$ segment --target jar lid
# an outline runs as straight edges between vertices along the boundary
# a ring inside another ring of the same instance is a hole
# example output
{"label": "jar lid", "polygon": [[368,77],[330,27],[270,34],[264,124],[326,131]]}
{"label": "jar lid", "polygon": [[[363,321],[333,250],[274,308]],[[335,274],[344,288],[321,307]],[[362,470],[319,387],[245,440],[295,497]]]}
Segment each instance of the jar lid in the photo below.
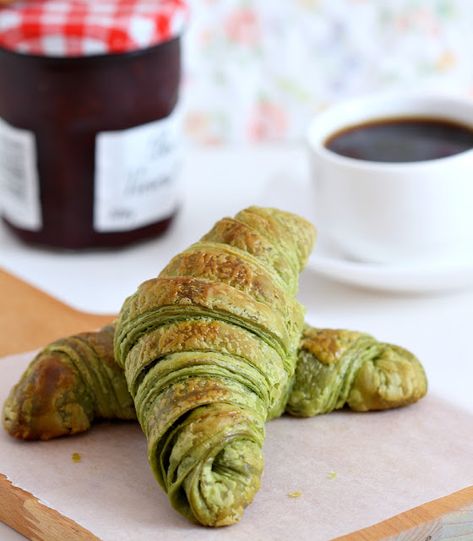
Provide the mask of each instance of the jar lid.
{"label": "jar lid", "polygon": [[67,57],[122,53],[147,48],[169,40],[181,34],[188,17],[187,0],[23,0],[0,8],[0,47],[24,54]]}

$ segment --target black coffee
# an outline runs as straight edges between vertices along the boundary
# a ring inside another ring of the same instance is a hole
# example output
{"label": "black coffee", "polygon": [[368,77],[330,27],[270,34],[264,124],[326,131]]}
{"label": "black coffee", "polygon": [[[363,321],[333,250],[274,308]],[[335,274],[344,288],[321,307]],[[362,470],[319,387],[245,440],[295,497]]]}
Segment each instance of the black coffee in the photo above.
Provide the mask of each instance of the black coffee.
{"label": "black coffee", "polygon": [[326,148],[340,155],[362,160],[366,160],[378,162],[415,162],[443,158],[469,150],[473,148],[473,128],[453,121],[435,118],[402,117],[398,118],[381,119],[349,127],[339,131],[329,137],[325,143]]}

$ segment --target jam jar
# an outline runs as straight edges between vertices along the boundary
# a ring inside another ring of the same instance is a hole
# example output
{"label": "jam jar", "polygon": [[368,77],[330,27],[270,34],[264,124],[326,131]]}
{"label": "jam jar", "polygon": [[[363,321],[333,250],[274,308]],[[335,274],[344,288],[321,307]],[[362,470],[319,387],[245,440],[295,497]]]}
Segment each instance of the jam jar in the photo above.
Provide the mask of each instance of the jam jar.
{"label": "jam jar", "polygon": [[187,5],[181,0],[27,0],[0,8],[0,211],[7,226],[19,237],[27,242],[68,249],[120,246],[164,233],[179,206],[176,182],[179,166],[179,116],[178,99],[181,70],[181,35],[187,19]]}

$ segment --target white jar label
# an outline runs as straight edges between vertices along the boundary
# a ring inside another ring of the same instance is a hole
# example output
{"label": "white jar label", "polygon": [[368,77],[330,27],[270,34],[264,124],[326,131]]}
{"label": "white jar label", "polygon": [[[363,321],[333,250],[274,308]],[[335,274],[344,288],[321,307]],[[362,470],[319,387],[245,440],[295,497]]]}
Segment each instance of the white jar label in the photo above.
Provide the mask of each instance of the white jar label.
{"label": "white jar label", "polygon": [[177,205],[178,193],[176,182],[179,163],[179,113],[174,111],[171,115],[161,120],[137,127],[121,131],[103,132],[97,135],[94,210],[94,229],[99,232],[112,232],[132,230],[169,217]]}
{"label": "white jar label", "polygon": [[33,133],[26,130],[15,128],[0,118],[0,210],[2,214],[9,222],[18,227],[27,230],[36,231],[41,229],[42,225],[41,205],[39,195],[39,178],[37,166],[35,137]]}

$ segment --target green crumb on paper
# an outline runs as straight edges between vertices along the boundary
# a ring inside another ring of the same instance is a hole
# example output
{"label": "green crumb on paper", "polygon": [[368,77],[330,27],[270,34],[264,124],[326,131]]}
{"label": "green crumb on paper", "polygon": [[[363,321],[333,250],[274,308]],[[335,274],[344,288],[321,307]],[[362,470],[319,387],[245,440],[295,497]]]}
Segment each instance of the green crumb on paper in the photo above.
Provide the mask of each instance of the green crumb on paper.
{"label": "green crumb on paper", "polygon": [[81,455],[78,453],[76,452],[72,454],[72,461],[75,463],[79,463],[81,460]]}
{"label": "green crumb on paper", "polygon": [[336,478],[337,477],[337,473],[335,471],[331,471],[327,474],[327,478],[332,480]]}
{"label": "green crumb on paper", "polygon": [[300,491],[293,491],[289,493],[288,492],[288,497],[291,498],[295,499],[300,497],[302,496],[302,492]]}

